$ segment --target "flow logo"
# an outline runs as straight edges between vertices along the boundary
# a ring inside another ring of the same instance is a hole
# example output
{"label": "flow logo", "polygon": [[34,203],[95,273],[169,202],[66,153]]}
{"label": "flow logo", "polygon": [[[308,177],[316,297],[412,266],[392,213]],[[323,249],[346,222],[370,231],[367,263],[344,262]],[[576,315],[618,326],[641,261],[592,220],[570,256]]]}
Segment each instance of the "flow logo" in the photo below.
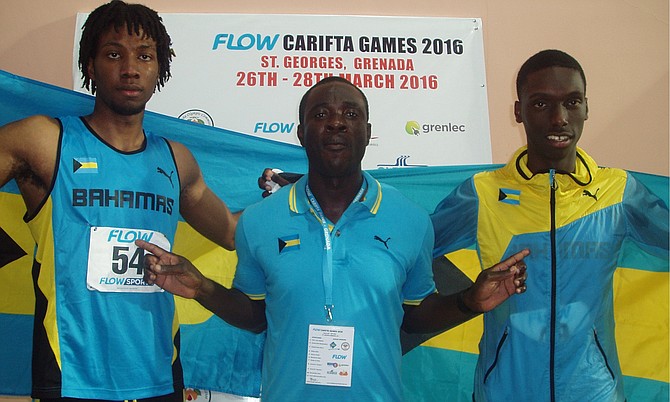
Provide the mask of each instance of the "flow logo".
{"label": "flow logo", "polygon": [[224,47],[228,50],[249,50],[255,47],[257,51],[262,49],[273,50],[279,37],[279,33],[273,36],[248,33],[244,33],[238,36],[232,33],[220,33],[215,36],[213,43],[212,50],[216,50],[220,47]]}
{"label": "flow logo", "polygon": [[262,132],[263,133],[291,133],[296,123],[271,122],[255,122],[254,133]]}

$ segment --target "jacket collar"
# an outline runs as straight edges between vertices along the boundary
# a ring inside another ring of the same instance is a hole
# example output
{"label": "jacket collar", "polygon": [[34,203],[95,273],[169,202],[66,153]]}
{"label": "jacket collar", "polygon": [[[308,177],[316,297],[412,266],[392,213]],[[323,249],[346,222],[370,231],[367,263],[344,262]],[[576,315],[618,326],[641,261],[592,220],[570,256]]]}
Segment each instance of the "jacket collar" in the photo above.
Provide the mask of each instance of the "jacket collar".
{"label": "jacket collar", "polygon": [[[580,186],[585,186],[591,183],[593,179],[593,173],[598,167],[595,161],[581,148],[577,147],[575,172],[556,171],[557,174],[561,174],[571,178],[574,182]],[[532,173],[527,166],[528,157],[527,156],[527,146],[523,146],[517,150],[508,166],[509,169],[514,163],[514,170],[521,179],[526,181],[531,180],[534,176],[547,173],[545,172]]]}

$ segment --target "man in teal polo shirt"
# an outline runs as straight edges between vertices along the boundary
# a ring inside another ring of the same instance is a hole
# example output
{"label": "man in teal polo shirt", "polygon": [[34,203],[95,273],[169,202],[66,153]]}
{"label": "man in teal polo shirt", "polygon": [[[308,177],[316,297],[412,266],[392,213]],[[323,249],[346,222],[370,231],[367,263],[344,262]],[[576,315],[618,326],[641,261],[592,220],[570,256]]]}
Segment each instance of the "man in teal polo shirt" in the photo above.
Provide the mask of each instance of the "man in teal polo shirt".
{"label": "man in teal polo shirt", "polygon": [[445,296],[436,293],[432,275],[433,228],[427,213],[391,187],[381,184],[361,169],[361,162],[371,134],[367,100],[361,90],[342,78],[332,77],[321,81],[307,91],[300,103],[298,136],[309,160],[309,173],[292,185],[245,210],[237,226],[236,237],[238,264],[232,290],[205,278],[188,260],[138,240],[138,245],[154,254],[146,259],[146,280],[183,297],[193,298],[231,324],[255,332],[267,331],[263,368],[262,400],[267,401],[398,401],[402,399],[400,375],[401,347],[398,333],[401,327],[410,332],[431,332],[456,325],[493,308],[514,294],[525,292],[525,250],[483,272],[472,287],[456,295]]}

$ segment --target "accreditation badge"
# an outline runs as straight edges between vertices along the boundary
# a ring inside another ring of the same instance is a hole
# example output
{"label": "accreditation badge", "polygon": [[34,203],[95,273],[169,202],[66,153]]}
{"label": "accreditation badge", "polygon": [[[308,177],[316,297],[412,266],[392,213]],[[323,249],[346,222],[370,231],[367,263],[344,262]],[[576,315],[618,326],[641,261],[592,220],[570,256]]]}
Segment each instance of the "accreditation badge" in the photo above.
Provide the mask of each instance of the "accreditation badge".
{"label": "accreditation badge", "polygon": [[87,271],[87,286],[89,290],[104,292],[123,292],[144,293],[163,292],[161,288],[155,285],[150,285],[144,281],[144,260],[145,250],[137,247],[134,242],[138,239],[153,243],[170,252],[171,245],[166,236],[162,233],[150,230],[107,227],[91,227]]}
{"label": "accreditation badge", "polygon": [[351,383],[353,363],[353,355],[354,327],[317,325],[311,324],[309,328],[306,374],[306,384],[345,387],[351,387]]}

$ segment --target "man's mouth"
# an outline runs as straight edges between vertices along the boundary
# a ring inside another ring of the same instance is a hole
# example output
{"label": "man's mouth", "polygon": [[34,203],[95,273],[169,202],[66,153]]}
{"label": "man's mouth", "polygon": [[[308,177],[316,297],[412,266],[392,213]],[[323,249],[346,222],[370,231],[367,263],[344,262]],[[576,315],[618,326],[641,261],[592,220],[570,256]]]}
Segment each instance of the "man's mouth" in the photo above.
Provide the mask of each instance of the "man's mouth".
{"label": "man's mouth", "polygon": [[570,140],[571,138],[570,136],[566,135],[548,135],[547,138],[549,141],[556,142],[566,142]]}
{"label": "man's mouth", "polygon": [[325,148],[329,150],[336,151],[342,150],[346,148],[346,144],[344,143],[336,142],[338,143],[329,143],[325,144]]}
{"label": "man's mouth", "polygon": [[134,97],[138,96],[142,91],[141,88],[137,87],[123,87],[119,88],[120,92],[124,94],[125,96]]}

